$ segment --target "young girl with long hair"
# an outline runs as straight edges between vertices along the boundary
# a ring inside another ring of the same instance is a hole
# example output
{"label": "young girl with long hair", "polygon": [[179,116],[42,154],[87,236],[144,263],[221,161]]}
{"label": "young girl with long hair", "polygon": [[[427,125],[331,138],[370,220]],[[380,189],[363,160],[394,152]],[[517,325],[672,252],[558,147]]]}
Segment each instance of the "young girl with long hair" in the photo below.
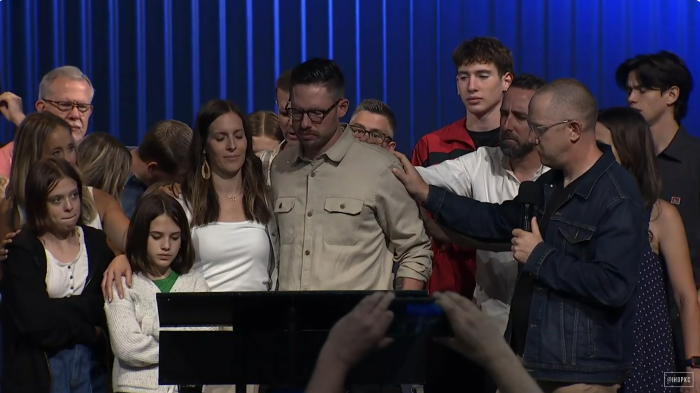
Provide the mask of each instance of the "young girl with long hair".
{"label": "young girl with long hair", "polygon": [[126,255],[133,273],[131,287],[126,286],[123,298],[116,297],[112,302],[105,302],[105,308],[112,346],[115,357],[113,369],[113,390],[119,393],[140,393],[147,392],[170,393],[176,391],[176,386],[158,386],[159,345],[159,323],[156,293],[185,292],[208,292],[209,288],[203,276],[191,270],[195,259],[188,220],[185,212],[177,200],[161,192],[155,192],[144,196],[139,201],[132,217],[127,236]]}

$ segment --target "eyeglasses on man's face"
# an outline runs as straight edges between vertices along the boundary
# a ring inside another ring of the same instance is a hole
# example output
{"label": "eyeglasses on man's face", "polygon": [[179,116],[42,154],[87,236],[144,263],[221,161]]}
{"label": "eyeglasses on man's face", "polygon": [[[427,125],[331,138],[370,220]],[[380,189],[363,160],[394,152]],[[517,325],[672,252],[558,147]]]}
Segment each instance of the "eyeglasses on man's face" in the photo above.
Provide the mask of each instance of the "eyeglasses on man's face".
{"label": "eyeglasses on man's face", "polygon": [[90,104],[73,102],[69,101],[57,101],[45,99],[41,100],[53,106],[61,112],[66,113],[72,111],[73,108],[77,108],[79,112],[84,114],[93,109],[93,106]]}
{"label": "eyeglasses on man's face", "polygon": [[532,123],[528,119],[528,126],[530,131],[538,138],[542,136],[546,131],[556,126],[573,122],[573,120],[565,120],[549,125],[540,125]]}
{"label": "eyeglasses on man's face", "polygon": [[366,142],[373,144],[381,145],[385,143],[389,143],[392,142],[393,138],[379,131],[375,130],[368,130],[361,125],[357,124],[349,124],[350,127],[355,137],[362,138],[366,138]]}
{"label": "eyeglasses on man's face", "polygon": [[325,110],[316,109],[306,110],[291,107],[291,104],[286,108],[293,122],[301,122],[305,114],[313,124],[321,124],[331,111],[336,108],[342,99],[338,100],[328,108]]}

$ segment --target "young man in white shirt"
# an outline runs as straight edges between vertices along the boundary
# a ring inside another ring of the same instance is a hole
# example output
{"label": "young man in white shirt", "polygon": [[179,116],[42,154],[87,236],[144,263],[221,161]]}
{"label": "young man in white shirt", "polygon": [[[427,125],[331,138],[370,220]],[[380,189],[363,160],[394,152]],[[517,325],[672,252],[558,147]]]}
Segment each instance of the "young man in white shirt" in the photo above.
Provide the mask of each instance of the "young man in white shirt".
{"label": "young man in white shirt", "polygon": [[[539,155],[534,149],[535,144],[529,130],[527,119],[529,102],[535,91],[545,83],[542,79],[531,75],[520,75],[515,78],[504,96],[500,110],[500,124],[499,147],[480,147],[475,152],[428,167],[415,167],[419,173],[428,184],[443,187],[457,194],[467,196],[483,202],[498,203],[516,198],[521,181],[535,180],[548,169],[541,164]],[[503,335],[507,326],[511,299],[513,295],[518,269],[510,250],[510,243],[504,246],[479,244],[469,239],[439,227],[434,221],[430,224],[437,226],[431,230],[443,230],[448,237],[454,238],[456,244],[477,249],[476,289],[474,295],[475,300],[485,314],[490,315]]]}

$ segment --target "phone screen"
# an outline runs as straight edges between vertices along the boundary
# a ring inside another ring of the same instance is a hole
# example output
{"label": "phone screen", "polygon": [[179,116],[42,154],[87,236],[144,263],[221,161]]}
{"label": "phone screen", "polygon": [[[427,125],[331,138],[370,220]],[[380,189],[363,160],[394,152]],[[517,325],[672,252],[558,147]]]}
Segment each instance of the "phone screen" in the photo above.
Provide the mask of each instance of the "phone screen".
{"label": "phone screen", "polygon": [[389,309],[394,313],[394,319],[387,333],[388,337],[407,336],[416,336],[423,335],[433,337],[452,337],[453,333],[448,320],[441,307],[435,303],[434,299],[430,298],[397,298],[392,303]]}

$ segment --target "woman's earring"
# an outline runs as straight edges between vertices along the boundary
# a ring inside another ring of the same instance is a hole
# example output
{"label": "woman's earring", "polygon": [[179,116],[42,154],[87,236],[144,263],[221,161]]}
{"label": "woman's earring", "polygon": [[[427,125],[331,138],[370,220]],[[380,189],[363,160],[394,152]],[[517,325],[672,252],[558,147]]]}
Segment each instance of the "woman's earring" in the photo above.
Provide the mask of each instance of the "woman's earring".
{"label": "woman's earring", "polygon": [[210,179],[211,175],[211,170],[205,155],[203,161],[202,167],[201,168],[201,172],[202,178],[206,180]]}

